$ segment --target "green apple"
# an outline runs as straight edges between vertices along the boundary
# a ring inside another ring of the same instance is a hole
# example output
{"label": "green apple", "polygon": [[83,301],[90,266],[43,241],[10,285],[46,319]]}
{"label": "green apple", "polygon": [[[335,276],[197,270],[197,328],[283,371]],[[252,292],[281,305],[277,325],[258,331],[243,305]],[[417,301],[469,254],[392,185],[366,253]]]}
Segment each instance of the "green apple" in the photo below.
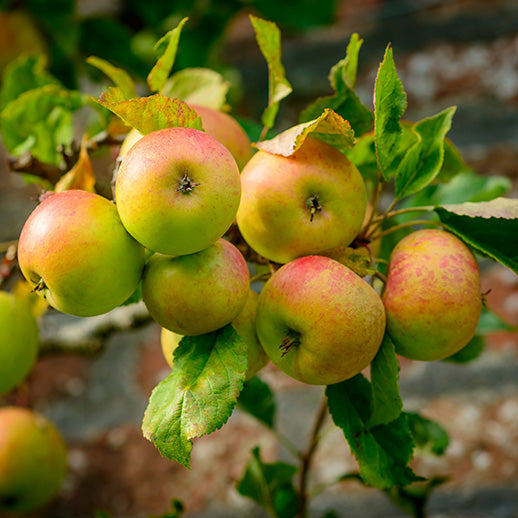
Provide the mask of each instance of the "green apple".
{"label": "green apple", "polygon": [[26,512],[35,510],[48,503],[58,495],[67,471],[67,446],[57,428],[44,416],[27,408],[10,406],[0,408],[0,510],[6,512]]}
{"label": "green apple", "polygon": [[135,290],[140,280],[145,261],[145,250],[125,229],[121,222],[115,204],[99,195],[81,190],[70,190],[48,195],[32,212],[22,228],[18,248],[18,260],[23,274],[34,289],[52,306],[62,312],[78,316],[92,316],[108,312],[123,303]]}
{"label": "green apple", "polygon": [[[269,359],[261,345],[258,339],[255,327],[255,317],[258,298],[258,294],[254,290],[250,289],[244,308],[232,322],[232,325],[236,331],[245,340],[248,350],[248,369],[246,375],[247,380],[252,377],[268,363]],[[162,327],[161,334],[161,344],[162,352],[166,361],[171,368],[173,367],[173,354],[183,336]]]}
{"label": "green apple", "polygon": [[37,359],[39,340],[38,324],[29,304],[22,298],[0,290],[0,395],[12,390],[27,376]]}
{"label": "green apple", "polygon": [[142,282],[142,289],[144,302],[154,320],[163,327],[178,334],[191,336],[207,333],[218,329],[232,322],[245,305],[249,288],[249,272],[245,259],[236,247],[224,239],[219,239],[216,243],[197,253],[179,256],[167,256],[159,253],[151,257],[144,271]]}
{"label": "green apple", "polygon": [[209,246],[223,236],[235,219],[241,193],[240,174],[234,159],[226,147],[205,132],[190,128],[176,127],[151,132],[134,144],[122,161],[116,178],[115,195],[121,220],[130,234],[150,250],[169,255],[182,255],[195,253]]}
{"label": "green apple", "polygon": [[302,146],[292,156],[286,157],[259,150],[250,160],[242,171],[242,196],[237,215],[237,223],[242,236],[251,248],[269,260],[279,263],[286,263],[297,257],[320,253],[336,247],[349,245],[358,234],[365,216],[367,201],[366,189],[362,176],[352,162],[335,148],[317,139],[307,138]]}
{"label": "green apple", "polygon": [[260,293],[256,318],[256,327],[260,342],[274,364],[282,371],[295,379],[308,384],[326,385],[340,382],[356,375],[369,365],[381,345],[385,328],[385,314],[382,302],[377,292],[366,282],[345,266],[330,258],[314,255],[295,259],[279,268],[267,282]]}
{"label": "green apple", "polygon": [[436,229],[425,229],[411,233],[398,243],[391,254],[385,289],[382,297],[386,311],[388,332],[394,343],[398,354],[411,359],[429,361],[444,359],[463,348],[474,336],[481,312],[482,300],[480,289],[480,276],[478,264],[471,250],[459,239],[451,233]]}

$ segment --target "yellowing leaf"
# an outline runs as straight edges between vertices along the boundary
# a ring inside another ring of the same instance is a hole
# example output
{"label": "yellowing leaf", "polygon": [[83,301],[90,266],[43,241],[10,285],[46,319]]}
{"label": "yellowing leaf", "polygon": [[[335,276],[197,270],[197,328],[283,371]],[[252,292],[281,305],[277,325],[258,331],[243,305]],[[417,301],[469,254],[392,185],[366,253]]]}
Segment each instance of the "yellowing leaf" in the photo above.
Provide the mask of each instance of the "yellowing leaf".
{"label": "yellowing leaf", "polygon": [[96,180],[94,170],[88,153],[87,146],[88,137],[85,135],[82,140],[80,152],[78,160],[71,170],[64,175],[55,185],[55,191],[57,192],[74,189],[78,189],[91,192],[95,192],[95,186]]}
{"label": "yellowing leaf", "polygon": [[364,277],[368,275],[372,275],[376,270],[371,264],[369,251],[366,247],[354,248],[341,246],[326,251],[320,254],[339,262],[353,271],[360,277]]}

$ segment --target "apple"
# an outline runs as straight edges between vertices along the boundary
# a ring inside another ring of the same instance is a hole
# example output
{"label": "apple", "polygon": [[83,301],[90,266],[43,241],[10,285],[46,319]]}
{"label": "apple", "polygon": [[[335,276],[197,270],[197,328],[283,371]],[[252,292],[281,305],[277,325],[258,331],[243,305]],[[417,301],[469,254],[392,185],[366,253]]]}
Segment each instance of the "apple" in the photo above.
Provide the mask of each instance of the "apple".
{"label": "apple", "polygon": [[345,266],[330,258],[314,255],[295,259],[279,268],[265,284],[259,296],[256,318],[256,329],[261,344],[277,368],[295,379],[308,384],[325,385],[337,383],[356,375],[369,365],[381,345],[385,328],[385,314],[382,302],[377,292],[365,281]]}
{"label": "apple", "polygon": [[0,408],[0,511],[9,512],[26,512],[35,510],[48,503],[58,495],[67,470],[67,446],[57,428],[43,415],[27,408],[9,406]]}
{"label": "apple", "polygon": [[208,247],[224,235],[234,220],[240,200],[241,190],[239,170],[230,152],[218,141],[203,131],[182,127],[175,127],[155,131],[146,135],[133,146],[122,160],[116,179],[115,194],[118,210],[124,226],[134,238],[152,251],[170,255],[192,254]]}
{"label": "apple", "polygon": [[0,291],[0,395],[14,389],[27,376],[37,359],[38,353],[39,338],[38,325],[35,317],[32,312],[30,304],[23,299],[5,291]]}
{"label": "apple", "polygon": [[480,289],[480,276],[478,264],[471,250],[457,237],[446,231],[435,229],[423,229],[412,233],[403,238],[395,247],[390,258],[386,285],[382,297],[386,311],[388,332],[394,343],[398,354],[414,360],[429,361],[444,359],[463,348],[474,336],[481,312],[482,300]]}
{"label": "apple", "polygon": [[92,316],[108,312],[123,303],[135,290],[140,280],[145,261],[145,252],[142,246],[126,231],[121,222],[115,205],[106,198],[90,192],[78,190],[70,190],[49,194],[31,213],[21,231],[18,247],[18,261],[23,274],[34,289],[52,306],[62,312],[78,316]]}
{"label": "apple", "polygon": [[[247,380],[252,377],[268,363],[269,359],[261,345],[258,339],[255,327],[255,316],[259,294],[250,288],[244,308],[232,322],[232,325],[238,334],[245,340],[248,350],[248,367],[246,375]],[[162,352],[166,361],[171,368],[173,367],[173,357],[174,351],[183,337],[184,336],[173,332],[165,328],[161,328],[161,344]]]}
{"label": "apple", "polygon": [[336,247],[349,245],[360,231],[367,207],[367,195],[363,178],[353,163],[334,147],[314,138],[307,138],[301,147],[291,156],[287,157],[260,150],[253,156],[242,171],[242,196],[236,219],[241,234],[250,247],[265,258],[278,263],[286,263],[300,256],[317,254]]}
{"label": "apple", "polygon": [[219,239],[216,243],[194,254],[179,256],[153,255],[146,266],[142,280],[143,300],[153,319],[163,327],[178,334],[191,336],[207,333],[218,329],[230,323],[238,315],[245,305],[249,288],[249,271],[245,260],[237,248],[225,239]]}
{"label": "apple", "polygon": [[[241,171],[253,154],[253,150],[250,139],[245,131],[242,127],[231,115],[216,109],[210,107],[192,104],[189,104],[201,118],[203,130],[209,135],[213,137],[224,145],[232,154]],[[121,146],[119,153],[119,158],[125,156],[131,147],[143,136],[137,129],[133,128],[128,134]]]}

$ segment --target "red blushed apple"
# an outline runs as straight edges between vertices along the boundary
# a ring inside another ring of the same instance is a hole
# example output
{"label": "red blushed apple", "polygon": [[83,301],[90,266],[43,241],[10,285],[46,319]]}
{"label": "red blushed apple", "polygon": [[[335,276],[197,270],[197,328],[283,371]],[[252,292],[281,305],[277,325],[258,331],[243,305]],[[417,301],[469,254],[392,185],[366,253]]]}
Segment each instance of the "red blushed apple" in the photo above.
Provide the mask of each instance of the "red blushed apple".
{"label": "red blushed apple", "polygon": [[435,229],[427,229],[414,232],[401,240],[396,246],[391,254],[386,284],[383,297],[387,318],[387,330],[395,345],[397,354],[411,359],[429,361],[444,359],[463,348],[474,336],[481,312],[482,300],[480,289],[480,276],[478,264],[472,252],[460,239],[448,232]]}
{"label": "red blushed apple", "polygon": [[279,263],[286,263],[297,257],[320,253],[336,247],[349,245],[359,232],[366,212],[367,196],[363,178],[352,162],[336,149],[317,139],[307,138],[302,146],[292,156],[286,157],[259,150],[250,160],[241,173],[242,196],[236,219],[241,234],[250,247],[269,260]]}
{"label": "red blushed apple", "polygon": [[380,297],[370,285],[345,266],[329,258],[320,256],[306,256],[287,263],[274,273],[260,293],[256,318],[256,328],[261,344],[272,361],[281,371],[304,383],[326,385],[340,382],[357,374],[370,364],[381,344],[385,328],[385,313]]}
{"label": "red blushed apple", "polygon": [[45,505],[57,496],[67,471],[67,446],[57,428],[44,416],[27,408],[9,406],[0,408],[0,511],[9,512],[26,512],[33,511]]}
{"label": "red blushed apple", "polygon": [[241,190],[239,170],[233,157],[226,147],[205,132],[190,128],[176,127],[151,132],[134,144],[122,161],[116,179],[115,196],[118,209],[123,224],[132,236],[150,250],[169,255],[183,255],[195,253],[208,247],[224,235],[234,220],[240,200]]}
{"label": "red blushed apple", "polygon": [[152,256],[145,268],[142,281],[143,300],[153,319],[163,327],[178,334],[190,336],[207,333],[218,329],[230,323],[238,315],[245,305],[249,288],[249,271],[245,260],[237,248],[229,242],[220,238],[216,243],[198,253],[180,256],[169,256],[158,254]]}
{"label": "red blushed apple", "polygon": [[18,246],[18,260],[23,274],[34,289],[52,306],[62,312],[78,316],[92,316],[108,312],[123,303],[135,290],[140,280],[145,260],[144,248],[124,229],[114,204],[100,195],[80,190],[69,190],[49,195],[32,212],[22,228]]}

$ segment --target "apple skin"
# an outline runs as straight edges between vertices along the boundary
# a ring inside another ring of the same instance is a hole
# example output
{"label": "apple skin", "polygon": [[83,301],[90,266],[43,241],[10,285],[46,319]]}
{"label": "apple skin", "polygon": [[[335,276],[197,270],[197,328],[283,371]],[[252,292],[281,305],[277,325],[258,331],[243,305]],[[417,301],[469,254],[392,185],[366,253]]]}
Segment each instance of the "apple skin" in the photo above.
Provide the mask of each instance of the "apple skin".
{"label": "apple skin", "polygon": [[[329,258],[315,255],[298,258],[284,265],[268,280],[259,296],[256,320],[256,328],[261,344],[272,361],[279,369],[293,378],[308,384],[325,385],[341,382],[356,375],[369,365],[381,345],[385,328],[385,313],[380,297],[370,285],[345,266]],[[286,352],[281,346],[289,338],[296,339]]]}
{"label": "apple skin", "polygon": [[480,276],[478,264],[470,249],[457,237],[446,231],[434,229],[424,229],[409,234],[398,243],[391,254],[385,289],[382,298],[385,306],[387,318],[387,330],[395,345],[397,354],[414,360],[431,361],[443,359],[462,349],[474,336],[481,312],[482,300],[480,289]]}
{"label": "apple skin", "polygon": [[[258,299],[258,293],[250,289],[245,306],[235,319],[232,321],[232,325],[238,334],[245,340],[248,350],[248,367],[246,375],[246,381],[256,374],[269,362],[269,358],[259,342],[255,328],[255,316]],[[181,340],[184,336],[162,328],[161,333],[161,346],[164,357],[169,366],[173,368],[173,353]]]}
{"label": "apple skin", "polygon": [[30,371],[37,360],[39,341],[39,335],[38,324],[29,304],[25,300],[5,291],[0,291],[0,395],[5,394],[20,384]]}
{"label": "apple skin", "polygon": [[67,471],[67,446],[57,428],[44,416],[27,408],[8,406],[0,408],[0,511],[11,512],[28,512],[42,507],[57,496]]}
{"label": "apple skin", "polygon": [[[290,158],[259,150],[248,162],[241,174],[242,196],[236,219],[241,234],[250,247],[265,258],[281,264],[286,263],[297,257],[321,253],[332,248],[349,245],[360,231],[367,207],[367,195],[363,178],[352,162],[336,149],[317,139],[307,138],[302,146]],[[312,200],[316,200],[321,210],[311,210]]]}
{"label": "apple skin", "polygon": [[230,323],[245,306],[249,288],[249,272],[245,259],[234,245],[224,239],[219,239],[216,243],[205,249],[194,254],[179,256],[169,256],[157,254],[151,257],[144,271],[142,282],[143,299],[153,319],[163,327],[181,335],[193,336],[214,331]]}
{"label": "apple skin", "polygon": [[[251,142],[247,134],[240,124],[230,115],[224,112],[210,107],[192,104],[188,104],[201,117],[203,130],[209,135],[213,137],[224,145],[230,151],[237,163],[239,170],[242,170],[245,165],[254,153]],[[128,134],[121,146],[119,153],[120,158],[126,155],[130,148],[143,136],[137,129],[133,128]]]}
{"label": "apple skin", "polygon": [[169,255],[183,255],[195,253],[208,247],[224,235],[233,222],[239,204],[241,189],[239,170],[230,152],[219,142],[208,134],[196,129],[175,127],[151,132],[134,144],[122,161],[116,178],[115,197],[122,222],[131,235],[150,250]]}
{"label": "apple skin", "polygon": [[[140,280],[145,261],[145,249],[127,233],[121,222],[115,205],[102,196],[81,190],[69,190],[48,195],[35,209],[26,221],[21,231],[18,248],[18,260],[23,274],[31,286],[53,307],[64,313],[84,317],[106,313],[123,303],[135,290]],[[38,288],[40,281],[44,283],[44,288]]]}

